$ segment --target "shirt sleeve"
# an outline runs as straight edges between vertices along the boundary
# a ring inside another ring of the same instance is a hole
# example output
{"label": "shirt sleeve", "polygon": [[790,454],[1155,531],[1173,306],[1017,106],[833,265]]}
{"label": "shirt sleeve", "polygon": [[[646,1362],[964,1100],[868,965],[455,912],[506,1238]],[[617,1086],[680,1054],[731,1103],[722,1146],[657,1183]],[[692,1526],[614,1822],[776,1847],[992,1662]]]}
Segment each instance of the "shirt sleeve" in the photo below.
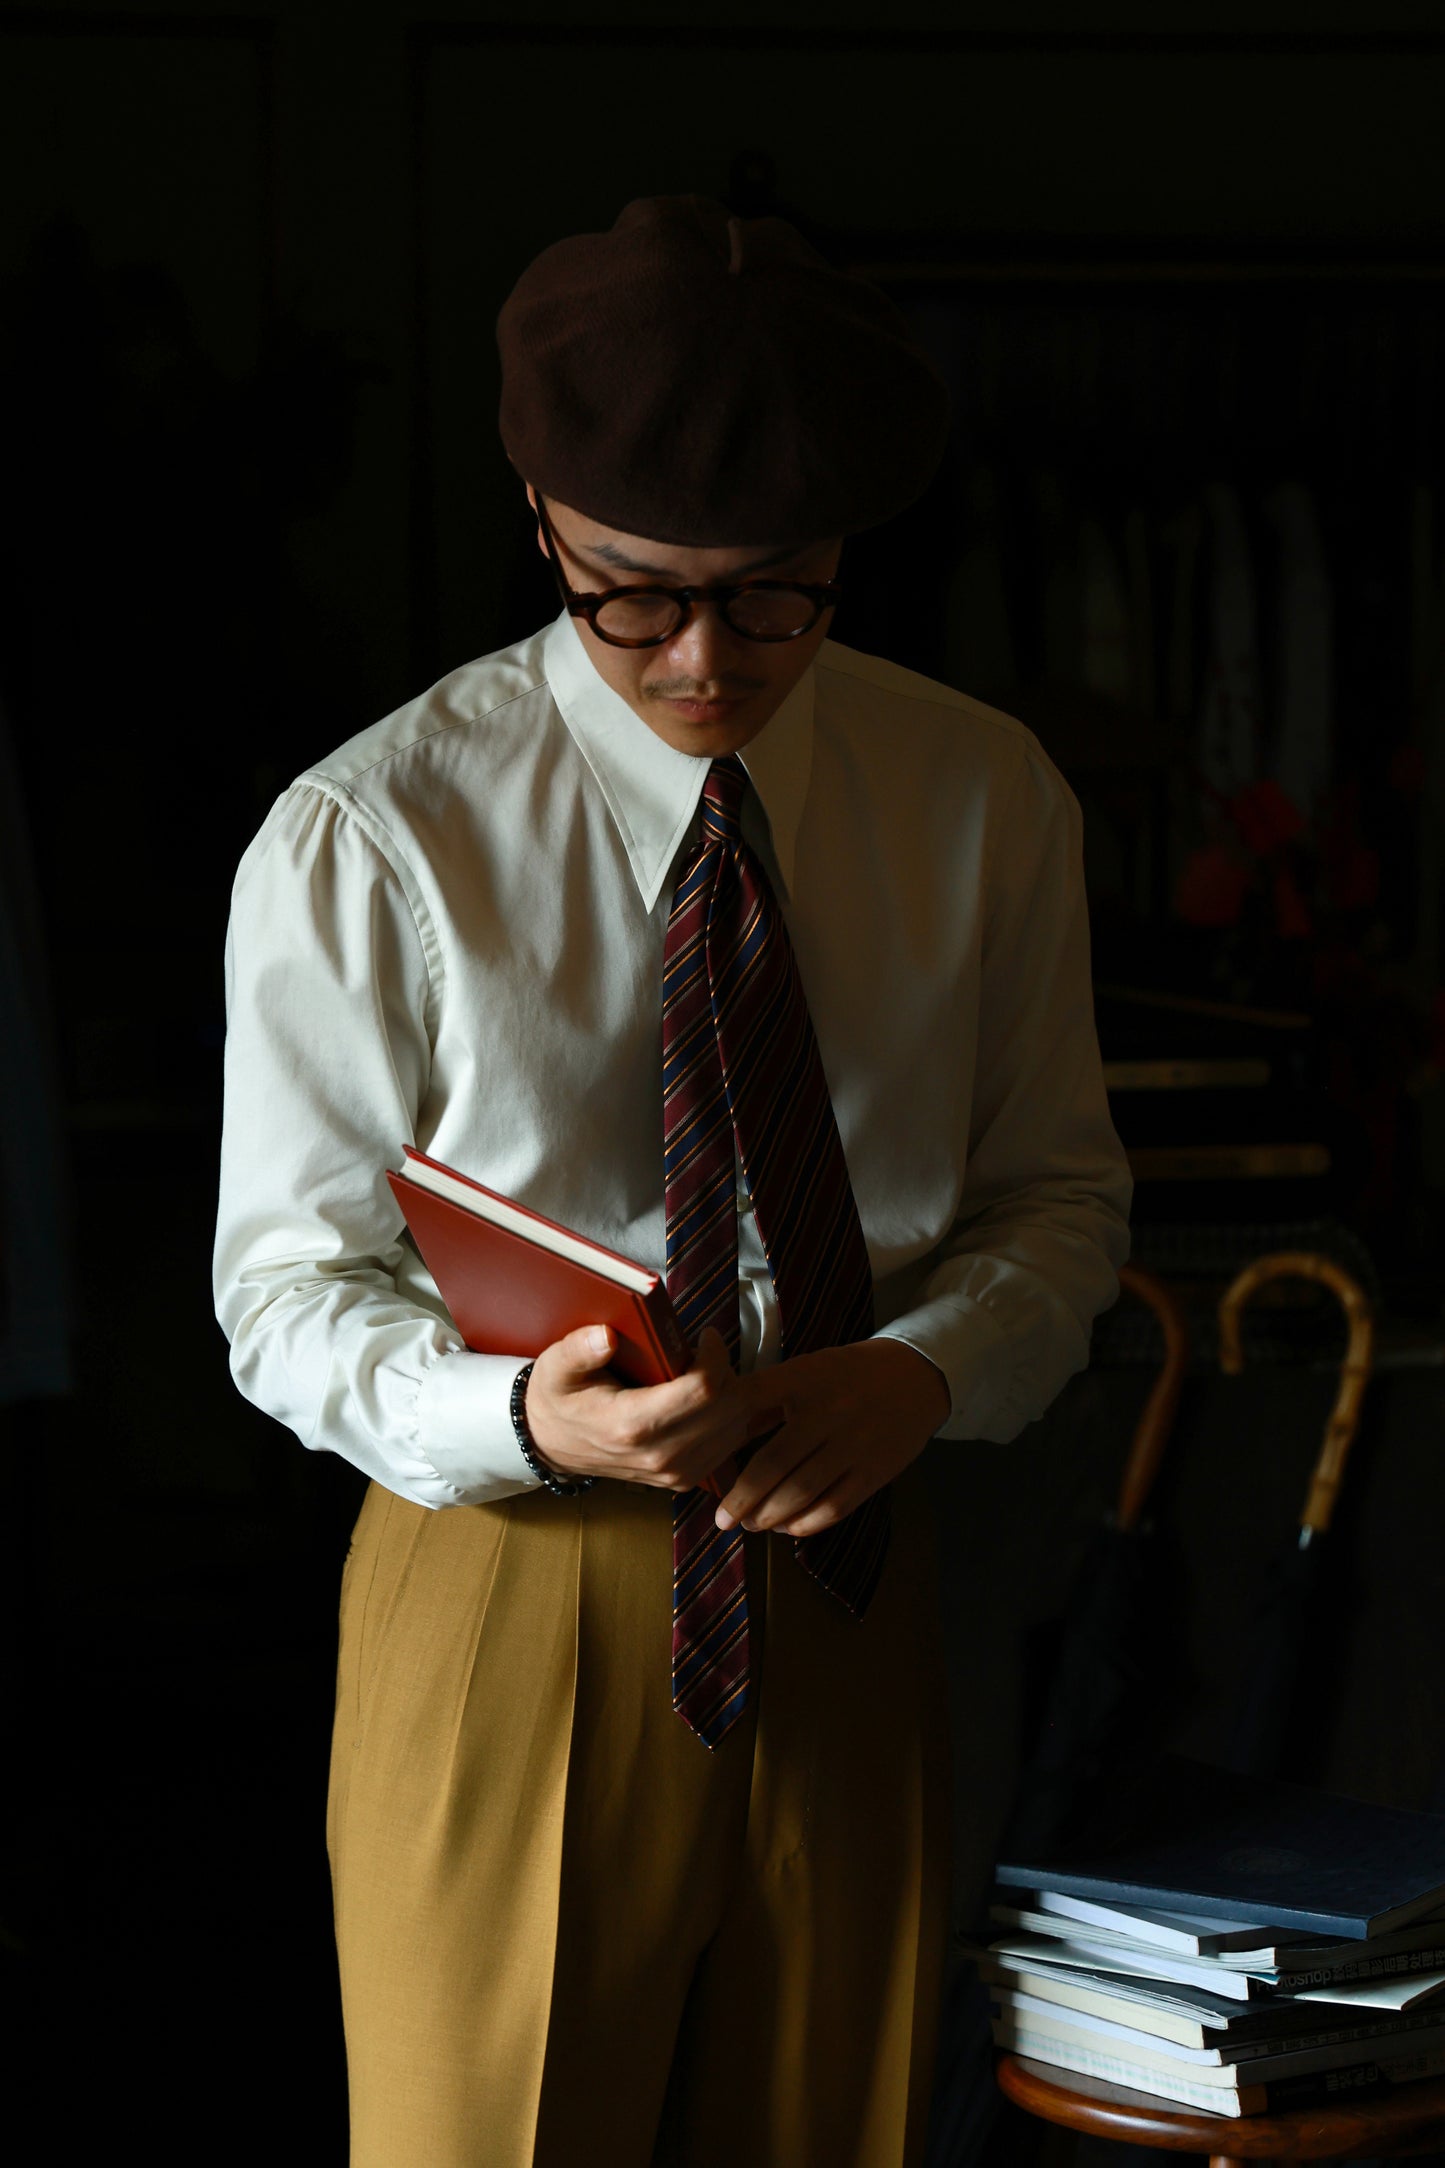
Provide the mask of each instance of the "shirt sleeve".
{"label": "shirt sleeve", "polygon": [[1079,807],[1060,776],[1035,748],[1022,761],[987,858],[978,1014],[978,1049],[962,1194],[955,1222],[914,1305],[880,1329],[930,1357],[949,1385],[953,1408],[939,1435],[1007,1443],[1047,1408],[1070,1376],[1087,1365],[1092,1320],[1118,1297],[1117,1269],[1128,1257],[1132,1179],[1109,1114],[1094,1023]]}
{"label": "shirt sleeve", "polygon": [[429,1507],[478,1502],[537,1487],[514,1439],[508,1404],[517,1361],[468,1352],[408,1243],[385,1171],[398,1165],[428,1089],[431,1041],[427,1025],[440,968],[434,936],[405,868],[358,812],[315,783],[298,783],[280,799],[238,869],[227,940],[225,1090],[214,1282],[217,1316],[231,1343],[231,1371],[244,1396],[291,1428],[306,1448],[336,1451],[394,1493]]}

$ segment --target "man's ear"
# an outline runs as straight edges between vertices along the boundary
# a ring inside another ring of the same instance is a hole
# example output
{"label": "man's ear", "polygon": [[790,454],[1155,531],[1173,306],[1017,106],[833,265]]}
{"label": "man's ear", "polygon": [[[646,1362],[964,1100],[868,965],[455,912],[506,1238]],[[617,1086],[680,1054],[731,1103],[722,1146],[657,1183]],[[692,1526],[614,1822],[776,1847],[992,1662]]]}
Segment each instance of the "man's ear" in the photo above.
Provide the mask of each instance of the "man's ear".
{"label": "man's ear", "polygon": [[[527,499],[535,519],[537,516],[537,499],[534,486],[530,483],[525,484]],[[545,558],[547,554],[544,540],[541,532],[540,519],[537,519],[536,530],[536,540],[539,551]]]}

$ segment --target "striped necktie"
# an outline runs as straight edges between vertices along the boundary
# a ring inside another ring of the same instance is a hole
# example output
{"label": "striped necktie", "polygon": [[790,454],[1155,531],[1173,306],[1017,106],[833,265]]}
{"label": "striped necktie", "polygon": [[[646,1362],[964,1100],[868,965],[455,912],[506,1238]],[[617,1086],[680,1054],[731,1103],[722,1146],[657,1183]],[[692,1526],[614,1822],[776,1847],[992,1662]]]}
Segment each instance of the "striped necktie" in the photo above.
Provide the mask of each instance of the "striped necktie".
{"label": "striped necktie", "polygon": [[[666,933],[663,982],[664,1152],[668,1291],[690,1343],[711,1323],[722,1336],[735,1366],[740,1347],[735,1145],[776,1292],[783,1359],[867,1337],[873,1326],[871,1269],[791,941],[765,871],[741,834],[740,809],[749,778],[735,755],[712,762],[703,793],[701,838],[676,887]],[[716,1529],[712,1494],[697,1489],[676,1497],[674,1511],[673,1704],[708,1746],[715,1746],[744,1709],[750,1679],[743,1532]],[[819,1583],[861,1619],[881,1574],[889,1534],[889,1500],[884,1490],[833,1528],[795,1544],[799,1562]]]}

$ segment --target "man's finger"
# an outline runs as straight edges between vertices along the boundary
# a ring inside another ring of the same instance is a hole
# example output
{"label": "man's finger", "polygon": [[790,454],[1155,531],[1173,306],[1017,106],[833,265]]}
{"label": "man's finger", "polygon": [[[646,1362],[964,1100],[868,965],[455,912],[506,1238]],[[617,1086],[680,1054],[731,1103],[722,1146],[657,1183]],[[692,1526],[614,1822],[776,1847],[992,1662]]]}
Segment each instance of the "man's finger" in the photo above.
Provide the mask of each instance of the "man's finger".
{"label": "man's finger", "polygon": [[607,1365],[615,1351],[616,1337],[609,1327],[599,1325],[580,1328],[568,1335],[549,1351],[561,1375],[552,1381],[556,1390],[577,1389],[593,1382],[596,1373]]}
{"label": "man's finger", "polygon": [[792,1522],[805,1512],[811,1511],[847,1471],[839,1450],[825,1442],[805,1460],[796,1466],[744,1515],[744,1525],[750,1529],[771,1532]]}
{"label": "man's finger", "polygon": [[728,1356],[726,1344],[718,1330],[712,1326],[706,1326],[700,1335],[695,1352],[695,1364],[717,1378],[731,1375],[732,1367]]}
{"label": "man's finger", "polygon": [[708,1491],[719,1500],[725,1497],[737,1479],[738,1467],[735,1456],[730,1454],[719,1466],[701,1477],[698,1487]]}
{"label": "man's finger", "polygon": [[736,1386],[738,1403],[745,1416],[748,1436],[754,1438],[774,1430],[787,1419],[786,1395],[779,1383],[775,1369],[769,1368],[739,1376]]}
{"label": "man's finger", "polygon": [[754,1454],[714,1515],[717,1527],[725,1530],[740,1523],[756,1527],[760,1513],[771,1508],[774,1493],[792,1484],[802,1485],[795,1492],[789,1491],[795,1510],[812,1501],[824,1480],[832,1480],[831,1472],[823,1478],[813,1464],[827,1443],[802,1424],[789,1424],[764,1448]]}
{"label": "man's finger", "polygon": [[845,1472],[818,1494],[803,1511],[790,1514],[772,1525],[772,1532],[799,1540],[820,1533],[835,1525],[864,1500],[854,1496],[855,1483],[849,1473]]}

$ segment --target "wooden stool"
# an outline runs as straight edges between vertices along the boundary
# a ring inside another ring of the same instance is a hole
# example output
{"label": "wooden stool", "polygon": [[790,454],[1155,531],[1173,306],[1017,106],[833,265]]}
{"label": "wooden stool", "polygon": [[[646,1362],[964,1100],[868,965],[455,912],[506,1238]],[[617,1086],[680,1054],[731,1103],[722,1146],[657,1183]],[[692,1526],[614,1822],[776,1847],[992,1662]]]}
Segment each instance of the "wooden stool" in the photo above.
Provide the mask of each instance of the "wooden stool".
{"label": "wooden stool", "polygon": [[996,2062],[997,2081],[1005,2095],[1030,2114],[1070,2129],[1119,2141],[1210,2157],[1211,2168],[1233,2168],[1247,2160],[1286,2162],[1416,2154],[1445,2144],[1445,2079],[1420,2079],[1316,2108],[1237,2118],[1195,2113],[1159,2099],[1083,2075],[1067,2073],[1005,2053]]}

